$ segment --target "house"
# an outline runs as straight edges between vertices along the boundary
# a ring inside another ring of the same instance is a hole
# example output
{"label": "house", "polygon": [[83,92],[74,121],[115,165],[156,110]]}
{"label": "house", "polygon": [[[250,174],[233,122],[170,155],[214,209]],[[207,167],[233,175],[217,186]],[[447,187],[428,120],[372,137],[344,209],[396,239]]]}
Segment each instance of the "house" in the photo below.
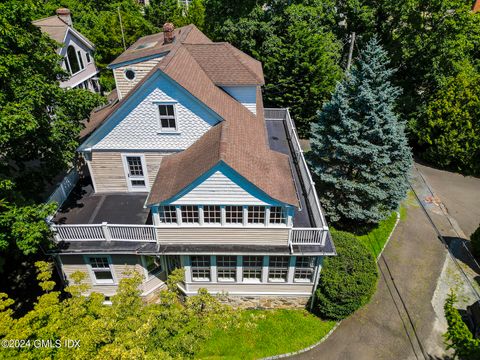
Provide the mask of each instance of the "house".
{"label": "house", "polygon": [[173,24],[165,24],[164,32],[142,37],[109,65],[114,73],[118,100],[102,110],[95,121],[94,127],[78,149],[86,164],[81,172],[85,174],[52,219],[56,247],[52,252],[60,265],[65,280],[70,282],[72,273],[78,270],[88,273],[89,289],[110,296],[115,293],[119,280],[126,275],[126,270],[137,270],[143,275],[142,296],[149,297],[164,287],[166,278],[174,268],[185,268],[185,279],[180,287],[184,295],[193,295],[202,287],[213,293],[228,292],[228,302],[240,306],[304,306],[318,281],[324,257],[336,254],[288,109],[267,109],[263,107],[261,86],[265,83],[261,63],[227,43],[214,43],[192,24],[174,30]]}
{"label": "house", "polygon": [[63,57],[62,68],[67,71],[71,75],[69,79],[60,83],[60,87],[65,88],[80,88],[87,89],[93,92],[100,92],[98,80],[98,70],[94,62],[93,53],[95,49],[94,45],[83,35],[73,28],[70,10],[65,8],[58,8],[54,16],[33,21],[33,24],[40,28],[43,33],[45,33],[58,43],[62,45],[58,50],[58,54]]}

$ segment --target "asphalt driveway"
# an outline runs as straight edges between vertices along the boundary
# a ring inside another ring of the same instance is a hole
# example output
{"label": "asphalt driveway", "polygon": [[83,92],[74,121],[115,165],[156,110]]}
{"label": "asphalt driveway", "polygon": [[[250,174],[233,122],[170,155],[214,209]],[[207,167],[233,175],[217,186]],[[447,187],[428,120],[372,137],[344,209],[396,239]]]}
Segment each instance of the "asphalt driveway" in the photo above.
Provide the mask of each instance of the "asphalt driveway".
{"label": "asphalt driveway", "polygon": [[[447,359],[449,355],[444,348],[442,334],[445,330],[443,315],[432,305],[434,297],[438,298],[437,282],[440,276],[445,274],[447,251],[435,232],[427,217],[415,198],[411,197],[407,202],[408,213],[406,218],[400,222],[379,261],[380,277],[377,291],[371,302],[348,319],[344,320],[332,335],[323,343],[308,352],[292,357],[296,359],[353,359],[357,360],[384,359]],[[472,209],[478,208],[480,192],[480,179],[467,178],[423,167],[419,167],[430,185],[435,184],[435,192],[442,201],[445,196],[447,209],[453,209],[457,218],[467,214],[467,220],[459,221],[467,233],[475,221],[475,215],[470,216]],[[439,209],[438,199],[431,200],[430,191],[419,174],[415,171],[412,182],[414,188],[435,224],[443,236],[455,236],[456,232],[447,218]],[[462,191],[469,191],[468,195]]]}

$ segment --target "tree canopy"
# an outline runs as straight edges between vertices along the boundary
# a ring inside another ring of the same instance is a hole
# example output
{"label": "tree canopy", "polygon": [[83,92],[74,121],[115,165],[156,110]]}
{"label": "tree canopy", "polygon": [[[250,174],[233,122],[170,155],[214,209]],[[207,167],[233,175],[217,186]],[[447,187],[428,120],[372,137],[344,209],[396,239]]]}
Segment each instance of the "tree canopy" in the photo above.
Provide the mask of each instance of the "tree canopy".
{"label": "tree canopy", "polygon": [[67,75],[60,66],[61,59],[56,52],[58,45],[31,23],[41,2],[29,0],[0,2],[0,95],[0,254],[10,250],[19,249],[25,254],[35,253],[41,243],[45,244],[48,232],[44,219],[51,211],[51,207],[42,204],[44,187],[53,177],[72,163],[78,143],[78,135],[82,126],[80,122],[88,116],[92,108],[104,103],[103,97],[84,90],[64,90],[59,87],[59,80],[66,79]]}
{"label": "tree canopy", "polygon": [[408,187],[408,178],[412,160],[404,130],[404,125],[395,112],[396,100],[400,92],[399,88],[392,85],[390,80],[393,70],[388,68],[388,56],[376,38],[372,38],[361,54],[362,58],[355,65],[344,80],[338,84],[332,98],[318,115],[317,120],[312,126],[312,150],[309,154],[309,159],[317,179],[317,185],[320,199],[330,220],[341,226],[352,228],[377,223],[398,208],[400,202],[406,195]]}

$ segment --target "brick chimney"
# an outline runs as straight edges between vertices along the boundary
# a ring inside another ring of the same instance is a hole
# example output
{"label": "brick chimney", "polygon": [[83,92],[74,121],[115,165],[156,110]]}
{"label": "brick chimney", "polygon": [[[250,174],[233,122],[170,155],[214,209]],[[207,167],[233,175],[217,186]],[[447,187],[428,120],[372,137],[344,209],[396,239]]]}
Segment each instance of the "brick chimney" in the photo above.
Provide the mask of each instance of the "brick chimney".
{"label": "brick chimney", "polygon": [[163,25],[164,39],[164,44],[169,44],[173,42],[174,40],[174,25],[171,23],[166,23]]}
{"label": "brick chimney", "polygon": [[57,16],[67,24],[70,26],[72,26],[71,12],[70,11],[68,8],[60,8],[56,10],[56,12]]}

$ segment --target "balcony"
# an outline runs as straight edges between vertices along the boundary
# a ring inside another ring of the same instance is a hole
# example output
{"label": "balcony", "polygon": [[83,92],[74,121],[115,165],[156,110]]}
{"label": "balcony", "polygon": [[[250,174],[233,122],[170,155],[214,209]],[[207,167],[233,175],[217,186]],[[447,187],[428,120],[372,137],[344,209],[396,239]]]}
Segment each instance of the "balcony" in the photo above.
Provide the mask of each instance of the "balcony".
{"label": "balcony", "polygon": [[287,109],[265,109],[266,126],[271,149],[285,154],[289,156],[300,205],[294,216],[292,228],[260,227],[190,227],[186,226],[176,227],[154,226],[148,209],[143,207],[147,194],[94,194],[92,187],[87,178],[79,181],[51,221],[51,225],[59,251],[73,253],[90,251],[101,252],[132,252],[144,254],[233,253],[253,252],[284,255],[288,254],[331,255],[336,253],[321,209],[310,173],[306,164],[294,124]]}

